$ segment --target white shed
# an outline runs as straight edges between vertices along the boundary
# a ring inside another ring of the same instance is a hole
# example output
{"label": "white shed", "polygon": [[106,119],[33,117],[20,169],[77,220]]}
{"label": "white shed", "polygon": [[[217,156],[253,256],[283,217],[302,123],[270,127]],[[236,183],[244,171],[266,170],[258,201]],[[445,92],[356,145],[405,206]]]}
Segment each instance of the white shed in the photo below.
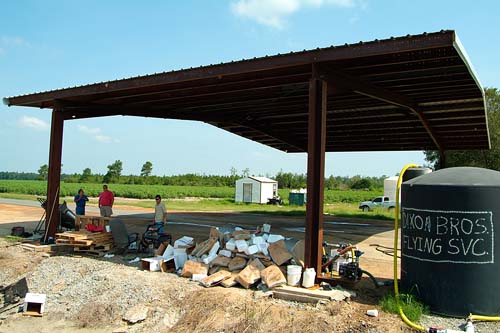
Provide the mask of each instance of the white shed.
{"label": "white shed", "polygon": [[252,177],[241,178],[236,181],[235,192],[235,202],[255,203],[259,203],[263,204],[267,203],[269,198],[271,198],[277,194],[278,189],[278,185],[277,181],[264,177],[260,177],[250,176]]}

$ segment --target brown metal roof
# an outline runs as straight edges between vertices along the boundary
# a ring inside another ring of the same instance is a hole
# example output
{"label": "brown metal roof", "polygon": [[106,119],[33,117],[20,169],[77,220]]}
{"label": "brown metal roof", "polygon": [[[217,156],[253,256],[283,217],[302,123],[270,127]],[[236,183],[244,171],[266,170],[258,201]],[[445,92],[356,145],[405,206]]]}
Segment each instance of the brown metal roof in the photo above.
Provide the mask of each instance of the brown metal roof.
{"label": "brown metal roof", "polygon": [[122,115],[194,120],[205,122],[257,142],[288,152],[305,152],[307,148],[308,97],[309,79],[313,76],[322,78],[328,82],[326,151],[379,151],[443,149],[489,149],[489,140],[483,91],[459,42],[454,31],[442,31],[317,49],[161,73],[7,98],[3,101],[9,105],[60,109],[67,119]]}

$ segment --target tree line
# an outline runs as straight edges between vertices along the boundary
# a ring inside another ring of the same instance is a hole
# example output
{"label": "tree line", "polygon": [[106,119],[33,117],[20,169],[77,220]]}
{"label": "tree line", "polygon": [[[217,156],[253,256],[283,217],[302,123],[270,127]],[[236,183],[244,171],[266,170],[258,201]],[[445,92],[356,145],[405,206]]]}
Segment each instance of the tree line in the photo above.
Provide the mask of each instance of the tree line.
{"label": "tree line", "polygon": [[[124,184],[153,185],[190,186],[200,186],[233,187],[237,179],[250,176],[250,171],[247,167],[239,173],[233,166],[228,175],[210,175],[189,173],[180,175],[162,176],[151,175],[153,168],[153,164],[149,161],[145,162],[139,175],[122,175],[123,163],[119,159],[107,166],[108,170],[105,174],[93,173],[90,168],[86,168],[80,173],[67,174],[63,173],[60,179],[66,183],[101,183]],[[325,189],[375,189],[383,187],[383,181],[386,177],[385,175],[380,177],[363,177],[359,175],[351,177],[345,176],[330,176],[325,178]],[[276,175],[272,176],[268,174],[264,176],[277,180],[279,188],[292,189],[296,189],[305,188],[307,184],[307,178],[306,174],[302,174],[280,171]],[[40,167],[37,173],[4,172],[0,172],[0,179],[25,180],[46,180],[48,173],[48,166],[45,164]]]}

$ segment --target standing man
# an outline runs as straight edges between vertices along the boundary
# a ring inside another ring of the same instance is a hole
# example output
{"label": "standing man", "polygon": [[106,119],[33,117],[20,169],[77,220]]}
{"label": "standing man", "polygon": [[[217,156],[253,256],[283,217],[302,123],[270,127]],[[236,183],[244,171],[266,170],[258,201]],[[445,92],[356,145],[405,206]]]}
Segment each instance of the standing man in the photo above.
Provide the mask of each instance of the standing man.
{"label": "standing man", "polygon": [[103,191],[99,196],[99,203],[100,213],[102,217],[110,217],[113,213],[112,208],[114,201],[114,196],[113,192],[109,191],[107,185],[103,185]]}
{"label": "standing man", "polygon": [[155,199],[156,203],[155,208],[155,214],[154,219],[156,231],[159,233],[163,233],[163,228],[166,221],[167,213],[165,204],[161,201],[161,197],[160,195],[156,195]]}
{"label": "standing man", "polygon": [[78,194],[74,196],[74,201],[76,204],[76,208],[75,210],[77,215],[85,215],[85,210],[86,202],[89,201],[88,197],[85,195],[83,189],[79,189],[78,192]]}

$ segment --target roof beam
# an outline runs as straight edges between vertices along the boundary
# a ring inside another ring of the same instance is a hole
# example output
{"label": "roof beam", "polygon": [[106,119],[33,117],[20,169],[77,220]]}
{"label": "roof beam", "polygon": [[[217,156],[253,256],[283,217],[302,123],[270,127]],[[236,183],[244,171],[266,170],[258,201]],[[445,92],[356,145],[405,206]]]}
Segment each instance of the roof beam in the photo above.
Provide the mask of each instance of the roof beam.
{"label": "roof beam", "polygon": [[417,116],[429,135],[439,151],[443,151],[443,148],[425,116],[419,108],[417,103],[405,96],[379,87],[369,83],[363,82],[356,78],[336,70],[332,70],[331,68],[325,68],[324,66],[319,68],[319,76],[330,83],[346,87],[359,94],[389,103],[394,105],[403,107],[408,109]]}

